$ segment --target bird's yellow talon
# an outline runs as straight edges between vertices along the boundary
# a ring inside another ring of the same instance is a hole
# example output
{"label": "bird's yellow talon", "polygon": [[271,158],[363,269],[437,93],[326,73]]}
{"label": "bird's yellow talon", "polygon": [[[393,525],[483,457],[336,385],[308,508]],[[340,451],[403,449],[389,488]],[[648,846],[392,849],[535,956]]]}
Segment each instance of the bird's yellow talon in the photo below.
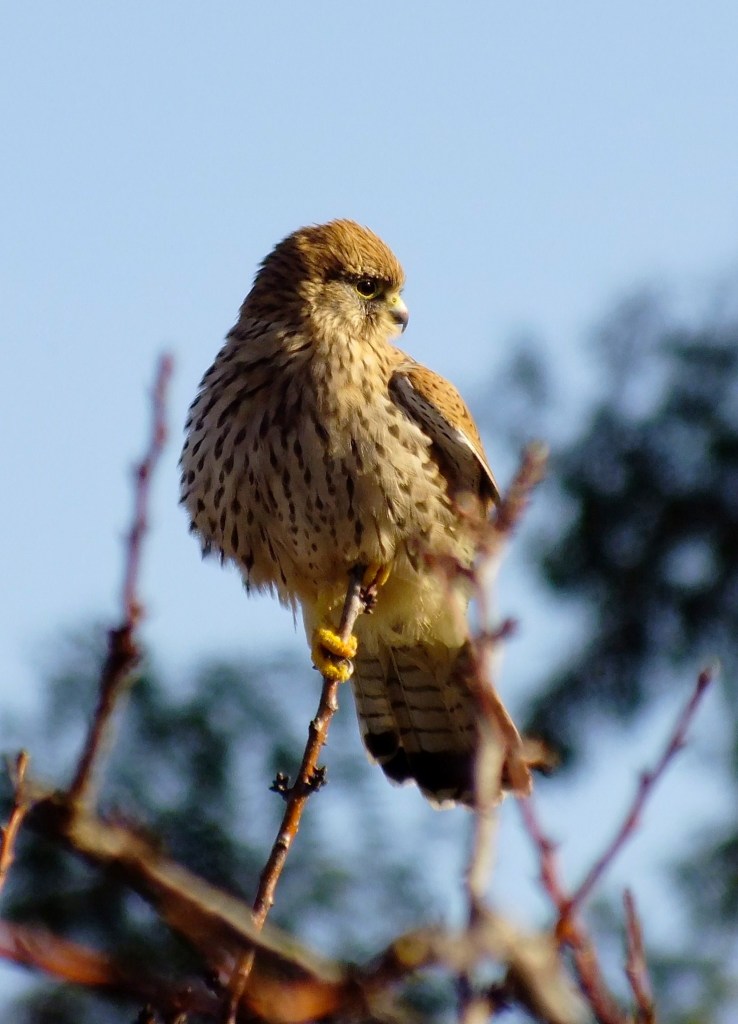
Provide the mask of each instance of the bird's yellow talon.
{"label": "bird's yellow talon", "polygon": [[352,635],[347,640],[343,640],[339,635],[332,630],[326,627],[321,627],[315,630],[313,641],[327,652],[337,658],[352,659],[356,654],[358,646],[358,642],[356,637]]}
{"label": "bird's yellow talon", "polygon": [[344,640],[332,630],[326,627],[319,627],[313,633],[311,649],[314,666],[326,677],[332,680],[343,682],[349,679],[353,673],[353,666],[350,661],[356,656],[358,644],[357,638],[352,635],[348,640]]}
{"label": "bird's yellow talon", "polygon": [[391,573],[391,566],[387,564],[376,563],[368,566],[363,575],[362,585],[366,589],[372,588],[377,590],[387,582]]}

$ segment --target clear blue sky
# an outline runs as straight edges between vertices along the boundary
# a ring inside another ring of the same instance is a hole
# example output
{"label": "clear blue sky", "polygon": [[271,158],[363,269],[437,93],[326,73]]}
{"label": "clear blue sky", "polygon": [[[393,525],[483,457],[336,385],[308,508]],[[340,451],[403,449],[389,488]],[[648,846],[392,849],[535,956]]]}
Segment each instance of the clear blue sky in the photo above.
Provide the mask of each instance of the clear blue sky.
{"label": "clear blue sky", "polygon": [[[236,314],[258,261],[280,237],[302,224],[345,215],[368,224],[385,238],[405,264],[411,321],[403,342],[412,353],[471,392],[497,365],[513,332],[532,327],[552,345],[575,402],[586,379],[577,372],[583,330],[616,293],[645,279],[697,283],[738,260],[738,6],[734,0],[504,3],[499,0],[376,0],[370,5],[324,0],[313,3],[190,2],[96,4],[69,1],[6,4],[0,26],[2,371],[0,386],[2,584],[0,588],[1,689],[19,700],[34,691],[37,661],[60,627],[116,615],[122,538],[131,507],[127,468],[140,451],[147,431],[147,391],[157,354],[167,347],[178,361],[171,405],[172,441],[156,484],[143,590],[148,612],[146,635],[166,664],[177,667],[207,652],[248,652],[293,636],[290,617],[269,601],[246,602],[235,575],[202,563],[177,504],[176,462],[187,404]],[[512,611],[526,621],[525,588],[517,585]],[[557,640],[545,631],[529,641],[539,653]],[[523,640],[514,658],[526,659]]]}

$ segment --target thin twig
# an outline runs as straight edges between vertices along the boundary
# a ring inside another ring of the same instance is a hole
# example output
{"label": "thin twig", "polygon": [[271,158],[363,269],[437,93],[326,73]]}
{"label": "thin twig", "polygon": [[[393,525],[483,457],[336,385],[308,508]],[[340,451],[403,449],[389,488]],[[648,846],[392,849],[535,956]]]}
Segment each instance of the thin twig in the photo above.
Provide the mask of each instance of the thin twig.
{"label": "thin twig", "polygon": [[135,494],[133,519],[127,541],[127,555],[122,594],[124,613],[124,620],[136,625],[142,611],[138,596],[138,586],[143,540],[148,529],[150,486],[153,475],[167,439],[166,404],[167,392],[173,369],[173,358],[165,353],[159,360],[152,395],[152,428],[148,450],[135,471]]}
{"label": "thin twig", "polygon": [[524,449],[519,467],[510,485],[496,507],[490,530],[485,531],[483,546],[483,554],[489,557],[497,552],[509,540],[512,533],[519,523],[527,508],[532,491],[541,481],[545,475],[548,458],[548,451],[545,445],[539,442],[530,444]]}
{"label": "thin twig", "polygon": [[26,751],[20,751],[10,772],[14,795],[13,802],[7,824],[0,828],[0,892],[4,886],[10,868],[14,860],[14,848],[21,825],[31,805],[31,801],[27,797],[24,791],[24,781],[29,760],[29,756]]}
{"label": "thin twig", "polygon": [[672,760],[686,744],[686,734],[704,694],[713,680],[715,673],[713,669],[707,667],[698,676],[693,693],[678,717],[669,739],[661,756],[653,769],[642,774],[631,806],[613,838],[572,895],[566,913],[570,913],[578,908],[589,896],[626,841],[633,836],[638,826],[645,803]]}
{"label": "thin twig", "polygon": [[[521,796],[530,792],[531,776],[524,757],[522,740],[493,683],[492,660],[497,645],[509,633],[510,625],[506,623],[497,631],[491,631],[487,581],[494,571],[504,546],[525,511],[531,490],[541,479],[545,471],[546,453],[542,446],[531,446],[524,452],[519,469],[506,493],[501,497],[491,524],[481,524],[478,547],[479,556],[469,576],[478,608],[479,630],[471,640],[469,681],[478,709],[478,744],[474,768],[474,823],[469,859],[465,876],[469,929],[474,928],[484,910],[486,893],[492,868],[497,817],[495,810],[503,790],[503,772],[510,788]],[[457,980],[460,1021],[465,1024],[488,1020],[491,1010],[489,994],[475,991],[472,976],[462,971]]]}
{"label": "thin twig", "polygon": [[[289,851],[298,831],[307,800],[316,787],[316,778],[320,778],[318,760],[328,735],[329,726],[338,706],[338,692],[341,682],[324,676],[318,709],[309,727],[308,737],[295,784],[285,794],[286,806],[279,829],[261,876],[257,893],[253,905],[253,919],[258,929],[262,926],[274,902],[274,894]],[[338,631],[338,635],[346,642],[350,637],[356,620],[372,597],[361,588],[365,567],[357,567],[351,574]],[[251,950],[238,964],[229,985],[229,1000],[226,1017],[227,1024],[235,1024],[239,1003],[244,993],[253,964],[254,954]]]}
{"label": "thin twig", "polygon": [[[274,901],[274,892],[291,845],[297,833],[303,811],[313,788],[313,782],[321,751],[326,741],[331,720],[338,707],[337,699],[340,682],[323,677],[323,685],[317,712],[309,727],[308,737],[298,774],[289,796],[281,824],[268,859],[260,877],[259,888],[253,904],[254,919],[257,924],[263,924]],[[355,621],[362,610],[361,582],[362,571],[353,573],[348,589],[338,632],[342,640],[350,639]]]}
{"label": "thin twig", "polygon": [[[610,993],[604,981],[594,945],[577,915],[561,916],[570,903],[560,878],[556,855],[556,846],[543,832],[534,809],[533,799],[519,800],[520,811],[527,831],[538,851],[540,876],[543,887],[559,914],[559,923],[555,932],[558,942],[569,946],[580,987],[596,1019],[599,1024],[627,1024],[627,1020]],[[565,931],[560,925],[565,920]]]}
{"label": "thin twig", "polygon": [[[480,705],[479,741],[474,770],[474,828],[469,861],[465,878],[467,894],[470,926],[476,922],[477,912],[483,904],[492,863],[496,819],[494,809],[500,798],[502,773],[508,739],[498,725],[500,718],[497,707],[501,702],[491,683],[491,660],[495,641],[490,642],[485,634],[472,640],[473,684],[476,699]],[[481,586],[478,593],[480,621],[486,626],[488,619],[487,594]]]}
{"label": "thin twig", "polygon": [[579,982],[600,1024],[624,1024],[627,1018],[615,1003],[604,982],[593,945],[578,916],[581,907],[625,843],[635,832],[646,801],[673,758],[685,745],[687,731],[703,696],[714,677],[714,670],[705,669],[699,675],[692,695],[679,715],[661,756],[652,770],[643,774],[631,806],[613,838],[572,895],[568,895],[561,881],[556,858],[556,847],[541,829],[531,798],[519,803],[525,826],[538,851],[542,885],[559,914],[556,932],[559,942],[570,947]]}
{"label": "thin twig", "polygon": [[151,479],[166,440],[166,393],[173,366],[172,358],[164,354],[159,361],[152,397],[152,430],[146,454],[136,468],[133,521],[127,538],[124,577],[122,591],[122,623],[109,633],[107,657],[101,673],[98,702],[69,792],[72,800],[81,805],[91,805],[95,798],[97,769],[109,744],[113,711],[119,699],[131,682],[131,672],[141,657],[134,633],[143,612],[138,590],[142,543],[148,527],[148,510]]}
{"label": "thin twig", "polygon": [[626,920],[626,959],[625,972],[635,999],[636,1024],[656,1024],[657,1018],[647,964],[641,926],[632,892],[627,888],[624,893],[624,905]]}
{"label": "thin twig", "polygon": [[520,466],[510,486],[499,502],[492,523],[482,529],[479,558],[471,577],[478,608],[480,629],[471,642],[471,682],[480,713],[480,736],[475,769],[475,827],[466,879],[470,925],[474,924],[477,910],[483,902],[491,864],[495,821],[492,810],[500,795],[503,766],[509,775],[507,782],[514,791],[525,793],[530,792],[530,773],[524,760],[522,740],[492,681],[492,656],[498,644],[509,635],[514,626],[509,619],[497,630],[490,630],[491,613],[485,581],[499,557],[503,545],[519,522],[527,506],[531,490],[539,483],[545,473],[546,449],[539,445],[531,445],[524,451]]}

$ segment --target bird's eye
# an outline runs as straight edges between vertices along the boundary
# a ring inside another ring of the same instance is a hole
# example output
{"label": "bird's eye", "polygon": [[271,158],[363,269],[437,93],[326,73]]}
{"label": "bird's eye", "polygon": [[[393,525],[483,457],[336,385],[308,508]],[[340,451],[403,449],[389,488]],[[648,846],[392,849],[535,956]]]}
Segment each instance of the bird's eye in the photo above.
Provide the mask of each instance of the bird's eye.
{"label": "bird's eye", "polygon": [[368,300],[376,297],[381,292],[381,284],[376,278],[365,276],[359,278],[355,283],[356,290],[361,297]]}

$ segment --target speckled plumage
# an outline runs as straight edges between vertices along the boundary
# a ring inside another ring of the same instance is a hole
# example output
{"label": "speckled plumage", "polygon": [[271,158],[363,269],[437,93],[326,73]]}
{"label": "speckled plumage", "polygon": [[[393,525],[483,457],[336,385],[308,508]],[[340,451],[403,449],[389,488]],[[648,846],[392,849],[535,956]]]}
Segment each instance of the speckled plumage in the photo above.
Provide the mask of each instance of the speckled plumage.
{"label": "speckled plumage", "polygon": [[[379,593],[374,613],[357,620],[359,651],[352,681],[365,745],[392,779],[414,778],[432,799],[469,799],[476,734],[472,703],[465,684],[468,596],[459,583],[449,591],[421,554],[450,554],[468,564],[473,557],[473,533],[455,501],[463,492],[484,516],[497,494],[475,423],[453,386],[397,349],[391,341],[408,318],[399,294],[405,275],[393,254],[377,236],[349,220],[329,224],[301,229],[281,242],[262,264],[236,324],[204,378],[190,411],[182,460],[182,499],[204,546],[238,565],[249,587],[274,590],[282,601],[301,605],[308,635],[322,622],[337,624],[351,568],[356,565],[390,565],[390,577]],[[368,282],[375,282],[376,294],[367,298]]]}

